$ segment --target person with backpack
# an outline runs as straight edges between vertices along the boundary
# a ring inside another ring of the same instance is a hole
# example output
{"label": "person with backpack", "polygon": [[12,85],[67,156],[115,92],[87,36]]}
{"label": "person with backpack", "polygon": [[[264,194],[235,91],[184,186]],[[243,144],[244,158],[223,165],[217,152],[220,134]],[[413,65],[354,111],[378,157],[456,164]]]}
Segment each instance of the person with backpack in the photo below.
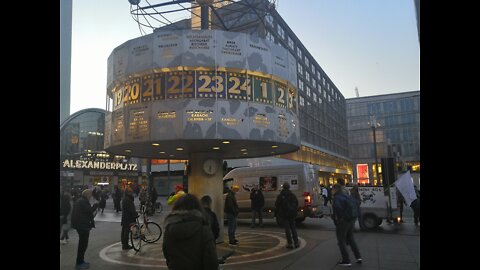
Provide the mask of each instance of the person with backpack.
{"label": "person with backpack", "polygon": [[351,264],[348,252],[346,248],[346,244],[350,245],[352,251],[356,259],[356,263],[362,263],[362,259],[353,234],[353,230],[356,219],[358,216],[358,209],[355,200],[350,195],[346,194],[340,184],[336,183],[332,188],[333,200],[333,218],[336,229],[336,235],[338,244],[342,258],[337,264],[340,266],[351,267]]}
{"label": "person with backpack", "polygon": [[[280,219],[284,227],[287,240],[287,244],[286,248],[290,249],[294,248],[298,248],[300,245],[298,239],[298,235],[296,229],[295,223],[295,219],[297,215],[298,205],[298,200],[294,194],[290,191],[290,187],[289,183],[285,183],[282,185],[282,189],[280,193],[277,197],[275,203],[276,217]],[[292,244],[293,241],[294,247]]]}
{"label": "person with backpack", "polygon": [[264,197],[262,192],[258,185],[256,185],[251,191],[250,195],[252,214],[252,219],[251,226],[249,227],[254,228],[255,226],[255,222],[256,216],[258,216],[259,222],[259,226],[263,228],[263,221],[262,216],[263,208],[265,203],[264,201]]}

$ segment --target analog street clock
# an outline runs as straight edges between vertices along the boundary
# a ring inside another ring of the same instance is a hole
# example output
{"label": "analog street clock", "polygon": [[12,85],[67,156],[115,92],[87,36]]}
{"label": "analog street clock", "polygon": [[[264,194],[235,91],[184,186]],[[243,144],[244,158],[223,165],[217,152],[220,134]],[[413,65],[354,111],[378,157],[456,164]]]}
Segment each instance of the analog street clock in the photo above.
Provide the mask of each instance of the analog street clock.
{"label": "analog street clock", "polygon": [[217,162],[216,161],[211,159],[208,159],[204,161],[203,165],[203,169],[206,174],[213,175],[217,172],[218,168]]}

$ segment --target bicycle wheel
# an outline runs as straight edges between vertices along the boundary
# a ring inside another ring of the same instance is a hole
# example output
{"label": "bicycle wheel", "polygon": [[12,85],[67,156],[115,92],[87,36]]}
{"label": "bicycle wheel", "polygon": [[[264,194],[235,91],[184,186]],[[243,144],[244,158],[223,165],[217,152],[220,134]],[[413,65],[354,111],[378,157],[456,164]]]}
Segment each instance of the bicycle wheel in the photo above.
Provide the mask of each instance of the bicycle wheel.
{"label": "bicycle wheel", "polygon": [[162,233],[162,229],[161,228],[158,224],[154,222],[149,221],[146,223],[141,225],[141,231],[144,237],[143,240],[148,243],[153,243],[157,241],[161,238]]}
{"label": "bicycle wheel", "polygon": [[138,225],[137,224],[130,226],[130,236],[131,244],[133,248],[135,251],[139,251],[141,247],[142,238],[141,235],[141,231]]}

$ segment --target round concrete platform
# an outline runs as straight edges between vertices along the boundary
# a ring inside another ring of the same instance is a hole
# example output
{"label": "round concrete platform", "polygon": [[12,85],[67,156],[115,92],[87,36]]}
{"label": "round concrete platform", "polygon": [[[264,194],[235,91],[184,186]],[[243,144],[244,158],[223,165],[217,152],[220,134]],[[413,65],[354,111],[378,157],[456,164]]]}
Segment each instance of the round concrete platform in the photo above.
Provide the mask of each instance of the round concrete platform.
{"label": "round concrete platform", "polygon": [[[226,243],[217,244],[217,253],[219,257],[225,254],[232,250],[236,250],[234,254],[228,258],[225,265],[229,265],[249,263],[272,259],[288,255],[301,250],[305,247],[306,241],[299,237],[300,247],[296,249],[286,249],[285,232],[259,231],[254,232],[246,231],[237,231],[236,235],[239,242],[239,246],[231,246]],[[142,243],[141,251],[138,253],[133,250],[122,251],[120,242],[110,245],[102,249],[99,255],[103,260],[114,263],[142,267],[167,268],[165,259],[162,250],[162,238],[158,242],[150,244]]]}

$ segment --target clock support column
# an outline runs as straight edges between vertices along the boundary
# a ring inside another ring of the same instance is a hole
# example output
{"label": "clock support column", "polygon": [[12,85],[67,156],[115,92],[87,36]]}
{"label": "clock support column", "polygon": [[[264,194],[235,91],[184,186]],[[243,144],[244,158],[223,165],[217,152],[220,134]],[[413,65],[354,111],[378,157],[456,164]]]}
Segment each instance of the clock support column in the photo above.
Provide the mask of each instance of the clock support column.
{"label": "clock support column", "polygon": [[[221,154],[217,153],[192,153],[189,159],[189,163],[191,167],[191,171],[188,177],[188,193],[192,194],[198,197],[199,201],[204,195],[209,195],[212,199],[211,209],[217,215],[218,223],[219,221],[220,233],[217,242],[223,242],[224,229],[223,222],[224,215],[223,211],[224,207],[223,190],[223,169],[222,171],[223,160]],[[204,169],[204,162],[207,160],[213,160],[216,166],[216,171],[212,174],[207,174]]]}

